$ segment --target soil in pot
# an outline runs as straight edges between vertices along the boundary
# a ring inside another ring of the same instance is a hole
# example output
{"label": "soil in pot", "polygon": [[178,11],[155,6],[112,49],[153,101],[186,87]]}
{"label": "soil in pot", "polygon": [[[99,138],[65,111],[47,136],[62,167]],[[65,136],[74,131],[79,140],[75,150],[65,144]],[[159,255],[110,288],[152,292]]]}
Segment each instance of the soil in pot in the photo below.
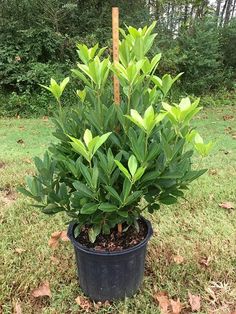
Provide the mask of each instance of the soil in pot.
{"label": "soil in pot", "polygon": [[[106,235],[102,234],[99,235],[94,243],[90,243],[88,234],[89,228],[85,226],[81,231],[80,235],[75,240],[87,248],[91,248],[97,251],[105,251],[110,252],[121,251],[125,249],[133,247],[138,244],[146,238],[147,232],[147,225],[143,220],[139,220],[138,223],[139,228],[138,232],[134,226],[130,226],[127,230],[119,234],[116,228],[111,229],[109,234]],[[124,231],[127,227],[124,223],[123,227]]]}

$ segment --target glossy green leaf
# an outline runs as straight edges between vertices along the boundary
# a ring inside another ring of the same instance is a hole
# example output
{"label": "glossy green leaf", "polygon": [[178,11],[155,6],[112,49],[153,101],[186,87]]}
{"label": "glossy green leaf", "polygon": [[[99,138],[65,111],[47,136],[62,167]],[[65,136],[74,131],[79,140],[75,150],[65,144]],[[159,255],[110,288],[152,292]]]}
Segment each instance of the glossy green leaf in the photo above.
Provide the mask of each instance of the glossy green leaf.
{"label": "glossy green leaf", "polygon": [[118,210],[118,207],[116,205],[108,203],[101,203],[98,208],[102,211],[105,212],[113,212]]}

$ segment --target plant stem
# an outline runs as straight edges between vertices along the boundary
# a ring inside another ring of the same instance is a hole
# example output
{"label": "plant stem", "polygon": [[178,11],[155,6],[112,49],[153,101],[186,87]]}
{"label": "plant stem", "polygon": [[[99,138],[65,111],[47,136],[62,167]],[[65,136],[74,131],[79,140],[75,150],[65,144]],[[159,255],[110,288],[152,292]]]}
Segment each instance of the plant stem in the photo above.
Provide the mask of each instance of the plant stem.
{"label": "plant stem", "polygon": [[100,125],[103,132],[103,113],[101,101],[100,97],[101,97],[100,91],[98,91],[97,94],[97,99],[98,103],[97,103],[99,112],[99,116],[100,124],[102,125]]}
{"label": "plant stem", "polygon": [[147,133],[145,141],[145,156],[147,154],[148,140],[149,136]]}
{"label": "plant stem", "polygon": [[120,223],[116,226],[118,226],[118,233],[121,234],[123,229],[122,227],[122,223]]}

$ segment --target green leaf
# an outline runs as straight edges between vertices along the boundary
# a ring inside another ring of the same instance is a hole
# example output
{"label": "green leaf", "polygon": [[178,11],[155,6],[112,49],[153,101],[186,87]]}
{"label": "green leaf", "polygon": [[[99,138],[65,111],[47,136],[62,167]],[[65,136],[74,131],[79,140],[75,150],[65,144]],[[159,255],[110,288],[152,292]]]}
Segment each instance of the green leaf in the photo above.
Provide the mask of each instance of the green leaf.
{"label": "green leaf", "polygon": [[196,179],[202,175],[208,170],[206,169],[202,169],[200,170],[192,170],[187,173],[182,179],[183,181],[187,181],[190,182]]}
{"label": "green leaf", "polygon": [[155,118],[155,123],[157,124],[163,120],[167,114],[168,113],[162,113],[158,114]]}
{"label": "green leaf", "polygon": [[137,161],[135,156],[133,155],[131,155],[128,161],[128,167],[130,172],[133,178],[134,174],[135,175],[137,168],[138,164],[137,166]]}
{"label": "green leaf", "polygon": [[40,201],[41,199],[41,197],[35,196],[27,190],[26,189],[22,187],[18,187],[17,190],[19,192],[23,194],[28,197],[35,199],[36,201]]}
{"label": "green leaf", "polygon": [[91,175],[89,171],[89,168],[84,165],[80,160],[79,162],[79,167],[81,172],[87,183],[90,187],[93,187],[93,184]]}
{"label": "green leaf", "polygon": [[93,149],[93,154],[95,154],[95,153],[99,148],[108,138],[112,132],[107,132],[109,133],[104,134],[97,139],[99,140],[97,140]]}
{"label": "green leaf", "polygon": [[94,198],[95,197],[93,191],[90,190],[86,185],[81,182],[77,181],[75,181],[74,180],[73,185],[78,192],[77,192],[79,195],[91,198]]}
{"label": "green leaf", "polygon": [[62,211],[64,211],[66,210],[62,207],[57,206],[59,205],[54,204],[50,204],[48,205],[42,209],[42,212],[49,215],[52,215]]}
{"label": "green leaf", "polygon": [[123,183],[122,194],[123,203],[125,202],[130,192],[132,187],[132,184],[126,177]]}
{"label": "green leaf", "polygon": [[88,203],[84,205],[83,206],[80,211],[82,215],[83,214],[93,214],[98,208],[98,204],[92,203]]}
{"label": "green leaf", "polygon": [[118,210],[118,207],[116,205],[108,203],[101,203],[98,208],[102,211],[105,212],[113,212]]}
{"label": "green leaf", "polygon": [[99,172],[98,167],[95,166],[92,170],[92,185],[95,190],[97,187],[98,180],[99,174]]}
{"label": "green leaf", "polygon": [[125,205],[128,205],[135,202],[142,196],[143,192],[141,191],[136,191],[134,192],[130,195],[128,196],[125,202]]}
{"label": "green leaf", "polygon": [[87,151],[85,146],[82,142],[82,141],[73,137],[68,135],[68,137],[72,140],[71,145],[75,151],[76,152],[83,156],[89,163],[90,161],[90,159],[88,151]]}
{"label": "green leaf", "polygon": [[143,175],[146,169],[146,167],[139,167],[136,172],[133,179],[134,181],[135,182],[139,180]]}
{"label": "green leaf", "polygon": [[88,129],[86,129],[84,133],[84,134],[83,138],[86,145],[88,147],[89,144],[93,138],[91,131]]}
{"label": "green leaf", "polygon": [[95,242],[98,235],[100,234],[101,230],[101,225],[94,225],[93,227],[89,229],[89,239],[91,243],[94,243]]}
{"label": "green leaf", "polygon": [[60,88],[62,94],[64,90],[69,81],[69,77],[67,77],[60,83]]}
{"label": "green leaf", "polygon": [[183,173],[179,171],[171,172],[172,171],[165,173],[158,177],[161,179],[174,179],[181,178],[183,175]]}
{"label": "green leaf", "polygon": [[80,99],[82,103],[84,103],[86,96],[86,89],[82,89],[84,90],[76,90],[76,93],[77,95]]}
{"label": "green leaf", "polygon": [[173,204],[177,202],[177,198],[173,196],[169,195],[167,196],[163,196],[163,198],[160,194],[159,201],[164,204],[169,205]]}
{"label": "green leaf", "polygon": [[70,70],[78,77],[79,77],[81,81],[82,80],[85,84],[91,88],[93,87],[92,85],[82,72],[78,70],[74,69]]}
{"label": "green leaf", "polygon": [[105,188],[110,194],[110,195],[121,203],[122,203],[122,201],[119,195],[116,191],[112,186],[105,186]]}
{"label": "green leaf", "polygon": [[114,160],[116,164],[122,173],[130,180],[131,180],[131,176],[126,168],[122,165],[120,161],[116,160]]}

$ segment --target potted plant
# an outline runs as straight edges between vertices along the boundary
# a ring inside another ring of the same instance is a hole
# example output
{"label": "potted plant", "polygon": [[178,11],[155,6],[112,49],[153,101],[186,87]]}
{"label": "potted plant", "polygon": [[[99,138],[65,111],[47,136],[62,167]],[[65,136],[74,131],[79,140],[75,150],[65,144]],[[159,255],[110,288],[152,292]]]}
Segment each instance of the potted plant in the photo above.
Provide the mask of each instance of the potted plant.
{"label": "potted plant", "polygon": [[[144,210],[152,213],[159,209],[162,204],[172,204],[177,202],[178,197],[182,197],[190,182],[202,175],[206,170],[191,170],[191,158],[195,150],[203,156],[207,155],[213,143],[204,144],[202,138],[190,125],[190,121],[200,109],[198,99],[192,102],[187,98],[181,99],[179,104],[168,104],[168,91],[181,74],[173,78],[168,73],[161,78],[156,75],[161,55],[157,54],[152,58],[146,57],[157,34],[152,34],[155,23],[140,30],[128,26],[127,31],[121,30],[123,38],[120,43],[120,63],[113,64],[106,53],[106,48],[98,49],[98,44],[91,48],[81,44],[77,44],[79,60],[76,69],[72,70],[73,76],[77,78],[82,89],[77,90],[78,107],[62,110],[61,96],[69,80],[67,77],[60,85],[53,78],[49,87],[44,86],[53,93],[59,105],[59,111],[54,120],[56,127],[54,134],[57,140],[44,155],[43,159],[35,158],[37,172],[34,176],[26,178],[27,189],[20,186],[19,190],[39,203],[35,205],[44,213],[50,215],[64,211],[70,218],[68,235],[74,247],[78,268],[80,285],[84,292],[94,300],[114,300],[133,295],[139,287],[143,277],[146,246],[152,234],[151,224],[143,216]],[[119,80],[121,87],[121,106],[114,104],[110,78],[115,74]]]}

